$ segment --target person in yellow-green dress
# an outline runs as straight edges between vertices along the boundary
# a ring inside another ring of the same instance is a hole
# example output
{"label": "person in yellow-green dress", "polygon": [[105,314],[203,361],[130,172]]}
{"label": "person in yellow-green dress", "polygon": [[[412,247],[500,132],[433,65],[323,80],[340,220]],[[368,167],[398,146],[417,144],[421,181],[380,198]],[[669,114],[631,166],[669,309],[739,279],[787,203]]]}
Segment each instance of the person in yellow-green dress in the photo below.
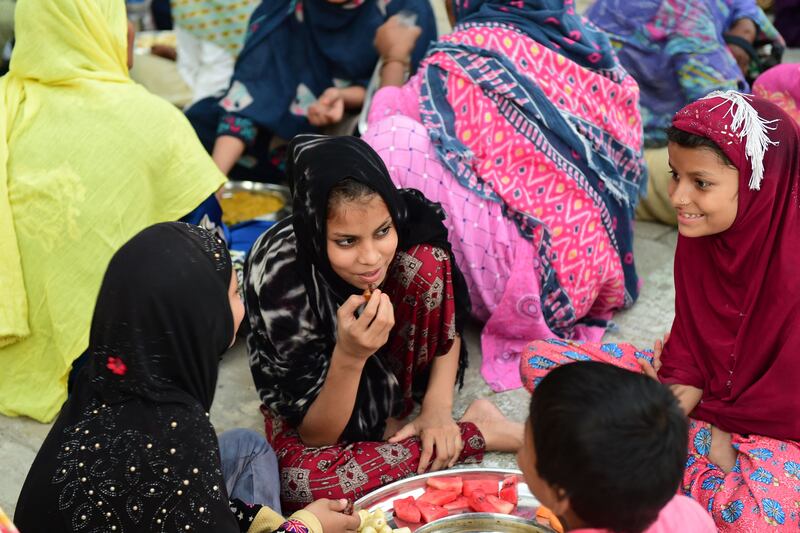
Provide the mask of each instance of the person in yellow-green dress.
{"label": "person in yellow-green dress", "polygon": [[226,181],[203,149],[181,112],[129,80],[132,35],[126,20],[125,5],[118,0],[18,0],[15,17],[16,43],[8,74],[0,80],[0,314],[0,413],[11,416],[25,415],[44,422],[54,418],[66,396],[66,383],[71,364],[86,348],[94,302],[106,265],[114,252],[139,230],[156,222],[179,219],[197,207]]}

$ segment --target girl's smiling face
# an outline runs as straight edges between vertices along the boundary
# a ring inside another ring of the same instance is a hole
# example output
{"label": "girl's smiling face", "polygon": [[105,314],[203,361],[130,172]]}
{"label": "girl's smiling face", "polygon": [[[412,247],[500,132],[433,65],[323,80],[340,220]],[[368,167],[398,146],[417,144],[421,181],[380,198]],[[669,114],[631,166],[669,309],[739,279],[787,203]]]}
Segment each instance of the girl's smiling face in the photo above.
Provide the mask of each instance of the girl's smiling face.
{"label": "girl's smiling face", "polygon": [[351,285],[360,289],[366,289],[369,285],[378,286],[384,281],[398,245],[398,235],[391,216],[383,199],[377,193],[366,197],[338,202],[335,208],[328,213],[327,228],[327,253],[332,269],[338,276]]}
{"label": "girl's smiling face", "polygon": [[672,204],[677,212],[679,233],[686,237],[701,237],[720,233],[730,228],[736,219],[738,208],[739,170],[727,164],[713,149],[704,147],[690,148],[670,141],[668,148],[672,180],[669,187],[669,193]]}

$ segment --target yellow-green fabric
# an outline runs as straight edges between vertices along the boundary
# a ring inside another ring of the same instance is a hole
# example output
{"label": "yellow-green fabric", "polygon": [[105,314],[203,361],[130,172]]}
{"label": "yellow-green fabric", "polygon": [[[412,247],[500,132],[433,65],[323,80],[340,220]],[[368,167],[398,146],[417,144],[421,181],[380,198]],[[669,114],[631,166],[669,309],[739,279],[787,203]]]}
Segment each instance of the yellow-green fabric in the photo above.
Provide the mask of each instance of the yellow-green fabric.
{"label": "yellow-green fabric", "polygon": [[670,172],[668,151],[666,147],[661,148],[645,149],[644,155],[648,170],[647,196],[640,201],[636,210],[637,219],[645,221],[655,221],[670,225],[677,226],[677,216],[670,200],[668,188],[672,178]]}
{"label": "yellow-green fabric", "polygon": [[[259,511],[248,529],[246,533],[272,533],[278,529],[285,523],[286,519],[267,506],[263,506]],[[302,522],[306,527],[310,533],[323,533],[322,525],[317,517],[309,511],[304,510],[300,510],[291,515],[290,519],[296,520]]]}
{"label": "yellow-green fabric", "polygon": [[216,190],[226,180],[203,149],[187,120],[178,110],[129,80],[127,65],[127,22],[122,0],[18,0],[15,16],[16,42],[9,73],[0,80],[0,412],[7,415],[26,415],[41,421],[52,420],[66,397],[66,378],[72,362],[87,347],[90,322],[98,289],[110,256],[140,229],[157,222],[182,218]]}

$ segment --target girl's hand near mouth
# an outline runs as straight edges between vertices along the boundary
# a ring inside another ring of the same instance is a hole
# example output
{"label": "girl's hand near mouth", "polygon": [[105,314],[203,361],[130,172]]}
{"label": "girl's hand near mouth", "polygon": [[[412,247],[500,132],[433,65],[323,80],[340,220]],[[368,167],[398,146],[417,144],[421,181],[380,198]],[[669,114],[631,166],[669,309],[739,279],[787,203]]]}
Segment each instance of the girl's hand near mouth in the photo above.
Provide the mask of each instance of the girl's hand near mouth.
{"label": "girl's hand near mouth", "polygon": [[[337,313],[337,345],[344,355],[359,361],[364,361],[386,344],[390,333],[395,323],[393,307],[387,295],[376,288],[367,301],[364,295],[353,295],[340,307]],[[366,303],[365,307],[357,319],[355,315],[357,308]]]}

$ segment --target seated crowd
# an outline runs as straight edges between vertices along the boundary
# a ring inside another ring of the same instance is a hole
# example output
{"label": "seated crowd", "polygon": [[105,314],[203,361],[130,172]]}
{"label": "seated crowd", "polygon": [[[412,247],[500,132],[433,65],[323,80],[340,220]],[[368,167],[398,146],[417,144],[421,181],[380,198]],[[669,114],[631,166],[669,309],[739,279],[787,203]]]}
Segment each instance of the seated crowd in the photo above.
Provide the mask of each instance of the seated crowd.
{"label": "seated crowd", "polygon": [[[483,460],[485,452],[514,453],[529,489],[567,531],[624,533],[794,531],[800,528],[800,399],[794,393],[800,366],[793,354],[800,318],[800,252],[792,237],[800,227],[800,65],[779,64],[786,43],[754,0],[644,1],[595,0],[583,17],[572,0],[445,0],[172,0],[177,48],[158,53],[170,57],[193,93],[183,112],[131,80],[135,31],[120,0],[17,0],[9,71],[0,81],[5,179],[0,180],[0,414],[54,422],[23,484],[13,519],[21,532],[356,532],[361,522],[351,503],[396,480]],[[634,306],[645,279],[638,278],[633,245],[636,217],[678,225],[674,265],[675,317],[670,331],[652,347],[602,341],[616,312]],[[291,213],[258,236],[237,264],[217,197],[227,177],[288,185]],[[264,432],[236,428],[217,435],[209,417],[221,364],[242,326]],[[476,398],[460,417],[453,412],[470,362],[464,331],[480,326],[480,375],[494,392],[526,388],[531,400],[508,419],[488,398]]]}

